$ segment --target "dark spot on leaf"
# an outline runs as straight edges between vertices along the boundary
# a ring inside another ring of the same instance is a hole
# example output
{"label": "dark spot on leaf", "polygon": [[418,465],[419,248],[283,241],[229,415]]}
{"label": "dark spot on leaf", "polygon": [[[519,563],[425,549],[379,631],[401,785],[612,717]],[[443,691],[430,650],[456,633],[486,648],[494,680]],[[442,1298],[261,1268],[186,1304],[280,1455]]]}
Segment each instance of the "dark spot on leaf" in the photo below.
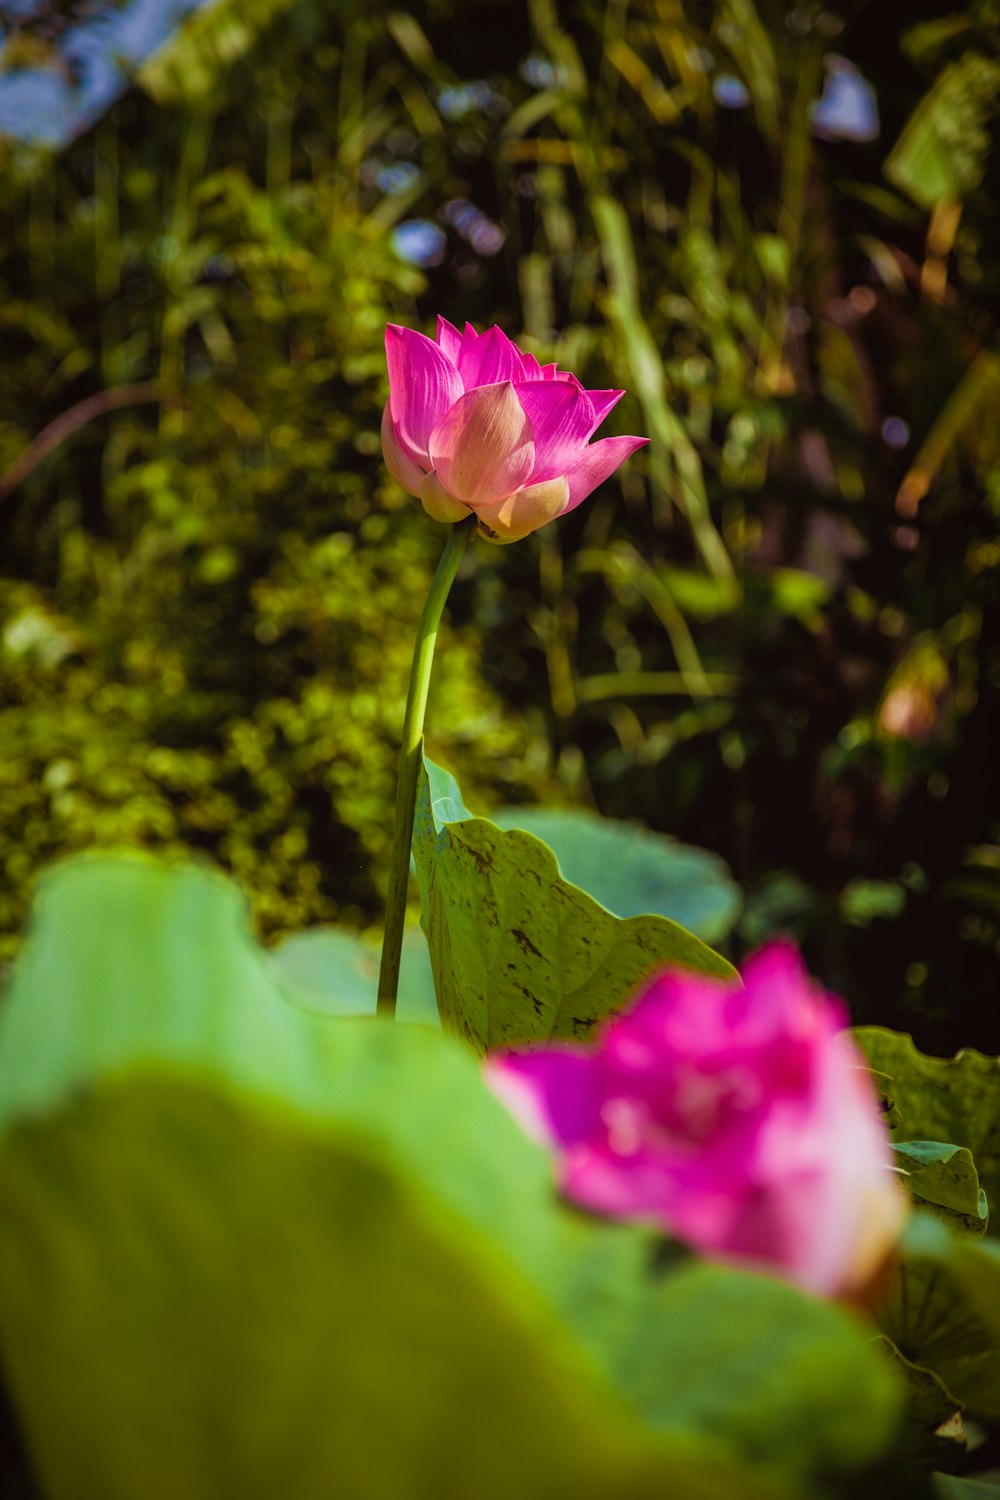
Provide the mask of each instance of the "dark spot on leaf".
{"label": "dark spot on leaf", "polygon": [[511,935],[515,940],[523,952],[529,952],[535,956],[541,958],[542,954],[532,942],[525,932],[520,929],[511,929]]}
{"label": "dark spot on leaf", "polygon": [[493,861],[490,855],[484,854],[470,845],[466,845],[467,852],[474,862],[482,875],[492,871],[493,865]]}

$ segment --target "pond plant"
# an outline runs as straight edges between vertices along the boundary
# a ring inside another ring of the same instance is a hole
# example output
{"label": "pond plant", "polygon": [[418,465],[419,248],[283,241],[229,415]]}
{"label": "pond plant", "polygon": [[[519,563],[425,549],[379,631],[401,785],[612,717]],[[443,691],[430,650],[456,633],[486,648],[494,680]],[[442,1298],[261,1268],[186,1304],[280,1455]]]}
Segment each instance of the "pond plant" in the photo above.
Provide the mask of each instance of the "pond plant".
{"label": "pond plant", "polygon": [[[437,340],[391,325],[383,454],[393,477],[450,530],[418,630],[404,732],[382,973],[349,931],[319,928],[266,952],[252,937],[239,888],[208,865],[130,852],[82,854],[45,874],[0,1009],[0,1363],[9,1399],[3,1451],[5,1493],[56,1500],[251,1500],[258,1497],[671,1496],[683,1500],[904,1496],[975,1500],[995,1493],[1000,1404],[1000,1244],[986,1233],[1000,1186],[1000,1062],[969,1050],[948,1061],[921,1056],[908,1037],[874,1026],[848,1033],[846,1012],[810,979],[790,942],[772,942],[737,971],[701,937],[662,913],[614,911],[635,836],[584,818],[556,851],[527,829],[469,814],[457,780],[424,755],[423,732],[438,621],[474,530],[488,542],[514,542],[577,506],[645,440],[592,435],[621,393],[595,390],[522,352],[496,327],[482,334],[439,321]],[[421,897],[423,938],[404,929],[411,850]],[[697,860],[685,866],[689,897],[719,874]],[[589,861],[601,886],[600,901],[568,876]],[[685,859],[666,842],[653,863]]]}

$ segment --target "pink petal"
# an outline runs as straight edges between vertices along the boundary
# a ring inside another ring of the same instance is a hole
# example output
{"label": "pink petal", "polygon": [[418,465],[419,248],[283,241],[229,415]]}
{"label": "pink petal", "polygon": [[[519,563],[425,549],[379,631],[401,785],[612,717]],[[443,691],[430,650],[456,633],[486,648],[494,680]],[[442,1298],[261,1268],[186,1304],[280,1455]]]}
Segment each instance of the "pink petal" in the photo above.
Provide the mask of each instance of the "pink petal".
{"label": "pink petal", "polygon": [[418,492],[425,512],[436,521],[453,524],[467,517],[470,513],[468,507],[455,500],[444,488],[434,470],[423,476]]}
{"label": "pink petal", "polygon": [[[479,336],[474,326],[467,322],[461,335],[459,348],[455,358],[456,367],[460,368],[463,357],[472,358]],[[468,388],[472,388],[471,382]]]}
{"label": "pink petal", "polygon": [[725,1237],[738,1204],[729,1180],[713,1183],[703,1178],[693,1181],[680,1158],[667,1156],[641,1142],[632,1155],[613,1151],[606,1140],[593,1139],[564,1147],[562,1185],[568,1197],[595,1211],[635,1222],[655,1224],[686,1239],[703,1250],[717,1249]]}
{"label": "pink petal", "polygon": [[738,980],[728,981],[675,968],[660,973],[643,991],[632,1008],[608,1022],[603,1033],[605,1055],[616,1079],[642,1067],[662,1065],[673,1058],[701,1059],[719,1054],[735,1037],[724,1004],[729,991],[742,991]]}
{"label": "pink petal", "polygon": [[600,390],[598,391],[588,391],[595,413],[594,431],[601,425],[609,413],[618,403],[624,395],[624,390]]}
{"label": "pink petal", "polygon": [[457,365],[457,360],[462,341],[462,336],[454,326],[440,314],[437,320],[437,344],[451,361]]}
{"label": "pink petal", "polygon": [[568,509],[572,510],[584,500],[630,456],[650,440],[633,436],[607,437],[585,447],[566,476],[571,490]]}
{"label": "pink petal", "polygon": [[779,1033],[795,1037],[827,1036],[849,1025],[847,1013],[838,999],[826,995],[810,977],[794,944],[786,939],[776,939],[756,951],[742,966],[741,973],[744,983],[744,1003],[748,1017],[754,1020],[764,1036]]}
{"label": "pink petal", "polygon": [[493,542],[504,544],[519,540],[554,519],[565,510],[569,497],[568,485],[562,474],[553,478],[521,489],[495,503],[488,505],[480,504],[475,508],[480,534]]}
{"label": "pink petal", "polygon": [[456,368],[459,361],[459,351],[462,346],[462,336],[453,324],[448,322],[447,318],[443,318],[438,313],[438,348],[446,354]]}
{"label": "pink petal", "polygon": [[420,496],[420,489],[424,476],[424,472],[400,441],[395,429],[389,404],[387,403],[383,413],[381,428],[381,439],[384,461],[391,476],[400,487],[408,493],[416,497]]}
{"label": "pink petal", "polygon": [[533,354],[521,351],[521,356],[525,380],[540,380],[542,377],[541,372],[541,368],[537,359]]}
{"label": "pink petal", "polygon": [[542,380],[554,380],[561,377],[558,374],[558,366],[554,363],[540,367],[540,372]]}
{"label": "pink petal", "polygon": [[567,474],[572,465],[577,461],[594,425],[594,412],[589,396],[581,388],[566,381],[518,383],[514,389],[531,422],[535,446],[535,465],[531,476],[533,484]]}
{"label": "pink petal", "polygon": [[475,338],[474,342],[463,341],[457,362],[466,390],[505,381],[519,381],[523,379],[523,367],[520,352],[499,327],[494,326]]}
{"label": "pink petal", "polygon": [[462,381],[455,367],[438,345],[419,332],[389,324],[385,337],[390,393],[390,406],[396,435],[403,447],[428,468],[432,466],[427,460],[429,435],[463,393]]}
{"label": "pink petal", "polygon": [[528,479],[535,459],[531,425],[509,381],[477,387],[459,398],[431,434],[429,446],[431,462],[445,488],[454,498],[473,508],[506,498]]}
{"label": "pink petal", "polygon": [[594,1083],[594,1058],[585,1051],[564,1043],[535,1051],[493,1054],[485,1062],[485,1078],[492,1090],[507,1106],[531,1136],[542,1143],[573,1143],[601,1133],[599,1103]]}

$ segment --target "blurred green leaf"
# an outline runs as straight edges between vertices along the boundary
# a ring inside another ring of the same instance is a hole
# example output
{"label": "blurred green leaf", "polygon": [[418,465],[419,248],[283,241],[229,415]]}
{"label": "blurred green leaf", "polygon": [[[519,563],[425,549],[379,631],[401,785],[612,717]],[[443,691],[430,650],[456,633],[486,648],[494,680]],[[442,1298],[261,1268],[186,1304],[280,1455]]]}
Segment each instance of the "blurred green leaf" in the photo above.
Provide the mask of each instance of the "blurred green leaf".
{"label": "blurred green leaf", "polygon": [[813,573],[793,568],[773,568],[767,573],[764,582],[774,608],[809,625],[817,623],[819,608],[828,601],[831,593],[830,583],[825,579]]}
{"label": "blurred green leaf", "polygon": [[[328,1016],[374,1016],[376,1012],[380,946],[377,941],[367,941],[362,935],[333,927],[317,927],[287,936],[268,953],[269,967],[290,999],[302,1007]],[[426,941],[420,930],[407,929],[404,933],[399,980],[396,1017],[398,1021],[438,1026],[439,1018]]]}
{"label": "blurred green leaf", "polygon": [[138,82],[160,104],[197,102],[217,90],[224,80],[228,69],[254,45],[265,31],[294,4],[297,0],[215,0],[210,4],[195,9],[176,30],[171,37],[138,71]]}
{"label": "blurred green leaf", "polygon": [[985,1481],[943,1474],[934,1474],[933,1479],[935,1500],[1000,1500],[1000,1480]]}
{"label": "blurred green leaf", "polygon": [[966,1449],[967,1435],[962,1416],[963,1406],[951,1394],[938,1376],[905,1358],[891,1340],[883,1336],[875,1342],[895,1368],[905,1385],[907,1426],[906,1457],[925,1468],[950,1468],[959,1462]]}
{"label": "blurred green leaf", "polygon": [[[530,1263],[572,1275],[575,1232],[561,1229],[546,1162],[488,1093],[471,1061],[440,1037],[418,1029],[312,1018],[285,1003],[249,939],[239,893],[206,870],[97,857],[62,868],[42,886],[35,928],[0,1013],[0,1321],[3,1362],[46,1493],[58,1500],[191,1496],[327,1495],[332,1476],[348,1495],[433,1495],[450,1472],[483,1494],[549,1494],[567,1482],[584,1494],[643,1493],[654,1475],[708,1497],[726,1492],[681,1441],[670,1480],[670,1442],[654,1446],[609,1396],[531,1280]],[[519,1442],[498,1448],[495,1435],[513,1426]]]}
{"label": "blurred green leaf", "polygon": [[848,883],[841,892],[838,903],[838,909],[841,919],[853,926],[866,927],[876,920],[896,917],[902,912],[906,904],[906,890],[900,883],[892,881],[857,879]]}
{"label": "blurred green leaf", "polygon": [[980,182],[991,141],[986,126],[994,108],[1000,82],[1000,63],[971,50],[943,70],[913,113],[885,164],[886,177],[928,211],[943,201],[963,200]]}
{"label": "blurred green leaf", "polygon": [[[623,1352],[618,1383],[653,1420],[669,1429],[717,1432],[744,1452],[781,1453],[781,1468],[811,1496],[809,1475],[815,1472],[819,1451],[830,1478],[858,1471],[878,1457],[888,1427],[894,1431],[900,1412],[900,1383],[864,1330],[867,1361],[863,1364],[838,1336],[840,1310],[815,1298],[789,1297],[790,1287],[771,1277],[736,1276],[725,1268],[691,1262],[663,1280],[650,1295],[644,1332]],[[861,1382],[852,1400],[850,1380]]]}
{"label": "blurred green leaf", "polygon": [[426,759],[419,778],[413,848],[423,903],[422,921],[427,938],[443,1024],[481,1050],[557,1038],[581,1040],[589,1037],[600,1020],[625,1004],[645,978],[667,964],[725,977],[734,973],[726,961],[689,932],[660,916],[616,917],[561,875],[552,851],[530,833],[502,830],[488,820],[467,815],[455,778]]}
{"label": "blurred green leaf", "polygon": [[584,891],[621,919],[652,913],[669,918],[710,944],[725,940],[736,920],[742,903],[741,895],[724,862],[717,856],[636,825],[610,820],[584,810],[525,807],[502,807],[494,811],[491,820],[504,830],[520,829],[537,837],[554,852],[563,878]]}
{"label": "blurred green leaf", "polygon": [[880,1327],[908,1360],[935,1373],[951,1393],[975,1415],[993,1421],[1000,1415],[1000,1243],[952,1234],[939,1219],[922,1212],[912,1218],[904,1234],[889,1293],[878,1309]]}
{"label": "blurred green leaf", "polygon": [[729,577],[716,577],[703,572],[667,566],[660,571],[666,588],[680,610],[686,615],[699,620],[708,620],[730,614],[738,608],[741,600],[741,589],[739,580]]}
{"label": "blurred green leaf", "polygon": [[0,1356],[45,1494],[53,1500],[214,1500],[328,1496],[331,1484],[351,1497],[619,1495],[681,1494],[688,1500],[802,1500],[845,1483],[884,1454],[898,1415],[897,1387],[850,1316],[773,1279],[680,1262],[653,1270],[654,1236],[564,1209],[553,1189],[550,1163],[491,1095],[468,1052],[427,1029],[314,1017],[287,1003],[248,931],[240,893],[207,869],[106,856],[75,860],[43,881],[32,931],[0,1009]]}
{"label": "blurred green leaf", "polygon": [[793,872],[782,870],[771,873],[748,897],[740,923],[740,931],[746,942],[753,947],[759,946],[775,933],[798,934],[811,918],[817,897],[809,885]]}

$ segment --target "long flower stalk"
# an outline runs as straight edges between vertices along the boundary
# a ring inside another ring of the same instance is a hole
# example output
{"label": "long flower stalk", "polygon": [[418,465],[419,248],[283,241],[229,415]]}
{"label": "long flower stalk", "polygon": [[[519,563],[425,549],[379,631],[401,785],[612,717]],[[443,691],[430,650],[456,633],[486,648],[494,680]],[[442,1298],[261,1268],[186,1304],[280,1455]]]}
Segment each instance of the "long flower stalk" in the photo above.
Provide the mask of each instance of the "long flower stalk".
{"label": "long flower stalk", "polygon": [[402,736],[384,936],[379,979],[377,1013],[391,1019],[395,1016],[409,874],[417,779],[419,771],[424,720],[437,635],[443,609],[475,525],[475,517],[453,525],[433,579],[419,620],[412,661]]}

